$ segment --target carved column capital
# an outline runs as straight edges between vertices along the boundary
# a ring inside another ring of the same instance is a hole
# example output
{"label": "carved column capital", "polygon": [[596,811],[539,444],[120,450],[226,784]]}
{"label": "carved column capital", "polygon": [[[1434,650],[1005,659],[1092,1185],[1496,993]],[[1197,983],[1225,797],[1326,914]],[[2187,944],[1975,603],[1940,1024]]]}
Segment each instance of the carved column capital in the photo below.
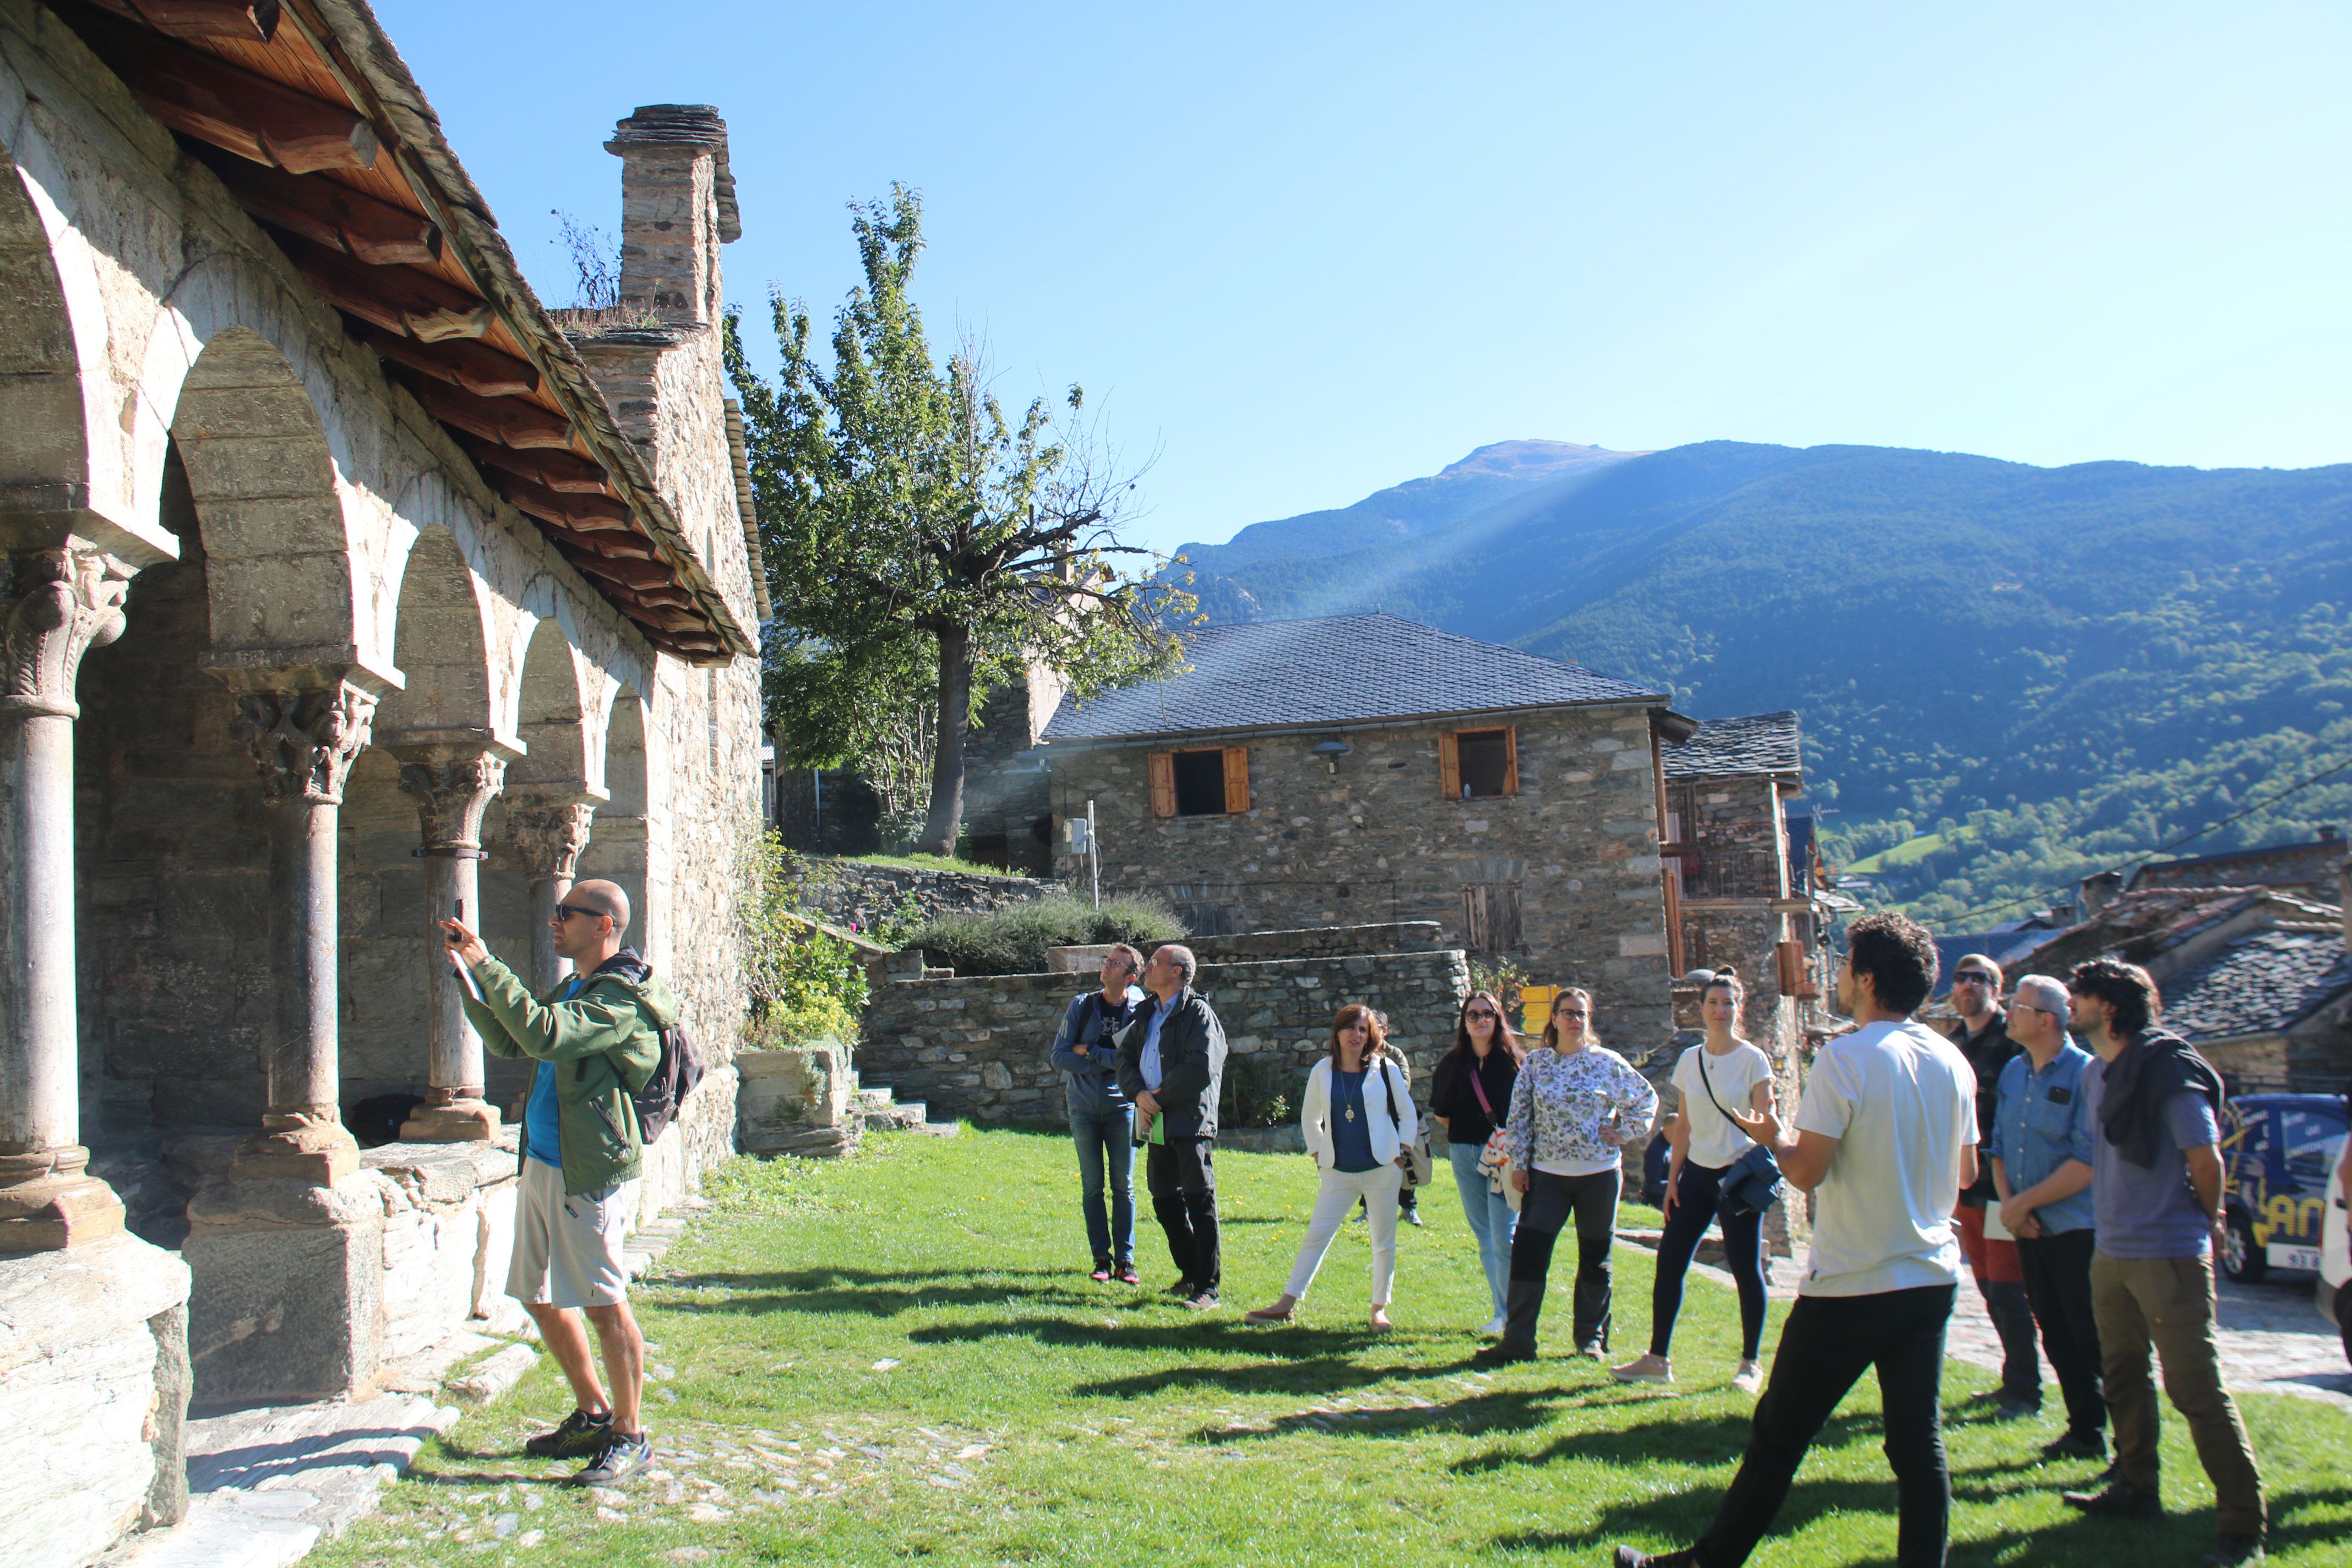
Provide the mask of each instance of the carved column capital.
{"label": "carved column capital", "polygon": [[80,661],[89,647],[114,642],[126,628],[123,603],[134,568],[98,548],[70,542],[10,554],[10,580],[0,600],[6,619],[0,632],[0,714],[79,717],[74,693]]}
{"label": "carved column capital", "polygon": [[504,752],[489,748],[414,747],[394,746],[401,761],[399,787],[417,803],[425,849],[479,848],[482,819],[489,801],[503,786],[507,760]]}
{"label": "carved column capital", "polygon": [[236,729],[252,752],[267,797],[272,803],[340,804],[352,763],[369,743],[377,696],[347,681],[325,689],[259,689],[236,692]]}
{"label": "carved column capital", "polygon": [[591,836],[594,811],[593,803],[574,797],[532,795],[509,797],[508,837],[525,863],[530,881],[573,879],[578,860]]}

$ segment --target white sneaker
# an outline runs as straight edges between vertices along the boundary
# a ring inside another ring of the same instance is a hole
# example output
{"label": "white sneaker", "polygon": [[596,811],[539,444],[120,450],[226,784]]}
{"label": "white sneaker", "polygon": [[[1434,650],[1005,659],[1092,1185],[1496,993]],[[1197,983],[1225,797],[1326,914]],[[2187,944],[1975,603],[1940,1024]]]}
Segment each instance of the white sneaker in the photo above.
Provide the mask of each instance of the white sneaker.
{"label": "white sneaker", "polygon": [[1743,1360],[1739,1364],[1732,1382],[1732,1388],[1744,1394],[1754,1394],[1759,1392],[1762,1383],[1762,1375],[1758,1362]]}
{"label": "white sneaker", "polygon": [[1484,1325],[1479,1331],[1483,1334],[1491,1337],[1496,1337],[1504,1332],[1507,1325],[1507,1320],[1506,1315],[1498,1313]]}
{"label": "white sneaker", "polygon": [[1664,1385],[1672,1384],[1674,1380],[1670,1361],[1652,1353],[1646,1353],[1633,1363],[1610,1369],[1612,1376],[1619,1382],[1631,1384],[1641,1383]]}

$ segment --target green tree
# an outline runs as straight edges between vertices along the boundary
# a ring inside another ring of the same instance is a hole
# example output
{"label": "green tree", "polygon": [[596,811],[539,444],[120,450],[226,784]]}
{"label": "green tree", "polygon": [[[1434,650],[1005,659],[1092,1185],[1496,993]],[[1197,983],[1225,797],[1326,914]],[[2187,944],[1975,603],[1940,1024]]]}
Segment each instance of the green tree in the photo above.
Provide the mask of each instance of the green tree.
{"label": "green tree", "polygon": [[951,855],[961,830],[966,734],[973,707],[992,679],[1020,662],[1046,665],[1078,696],[1174,668],[1182,649],[1166,626],[1192,607],[1190,595],[1118,563],[1147,552],[1118,538],[1135,480],[1117,475],[1081,424],[1081,389],[1071,386],[1062,423],[1039,398],[1014,422],[994,398],[980,353],[969,343],[937,365],[908,286],[922,245],[919,195],[896,185],[888,201],[852,205],[864,279],[835,316],[830,372],[816,363],[807,310],[779,295],[772,313],[783,363],[774,387],[750,369],[734,318],[724,340],[728,368],[743,401],[764,563],[782,637],[770,668],[772,704],[801,761],[869,767],[922,726],[907,722],[922,687],[928,684],[929,782],[919,850]]}

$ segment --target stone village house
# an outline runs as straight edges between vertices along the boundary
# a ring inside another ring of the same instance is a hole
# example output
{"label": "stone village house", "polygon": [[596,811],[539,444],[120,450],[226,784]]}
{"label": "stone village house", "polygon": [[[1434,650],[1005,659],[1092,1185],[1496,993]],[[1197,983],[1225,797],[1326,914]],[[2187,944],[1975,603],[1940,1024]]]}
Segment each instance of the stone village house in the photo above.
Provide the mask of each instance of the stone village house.
{"label": "stone village house", "polygon": [[1187,636],[1187,670],[1078,703],[1037,675],[992,697],[983,715],[972,796],[986,804],[974,829],[1051,842],[1055,876],[1082,889],[1089,872],[1068,826],[1095,806],[1103,889],[1158,894],[1202,938],[1327,925],[1428,921],[1476,962],[1515,962],[1534,984],[1582,985],[1595,992],[1601,1034],[1638,1061],[1673,1033],[1672,979],[1692,963],[1733,963],[1748,980],[1750,1029],[1792,1054],[1820,995],[1821,878],[1784,808],[1803,784],[1799,727],[1793,712],[1699,723],[1670,710],[1668,695],[1571,665],[1375,613],[1202,628]]}
{"label": "stone village house", "polygon": [[574,875],[615,878],[635,900],[634,941],[671,979],[715,1068],[651,1163],[644,1203],[658,1207],[732,1146],[734,1075],[726,1063],[743,1013],[732,893],[739,831],[758,811],[757,623],[739,416],[722,396],[719,249],[739,229],[724,124],[707,108],[642,109],[605,144],[623,164],[621,309],[568,321],[541,308],[394,46],[359,0],[0,2],[0,508],[8,561],[0,761],[0,1409],[20,1457],[0,1481],[0,1531],[12,1568],[77,1563],[185,1507],[180,1420],[189,1399],[298,1401],[356,1392],[493,1302],[504,1270],[521,1064],[486,1062],[436,952],[431,921],[461,902],[500,953],[544,984],[561,973],[537,932]]}

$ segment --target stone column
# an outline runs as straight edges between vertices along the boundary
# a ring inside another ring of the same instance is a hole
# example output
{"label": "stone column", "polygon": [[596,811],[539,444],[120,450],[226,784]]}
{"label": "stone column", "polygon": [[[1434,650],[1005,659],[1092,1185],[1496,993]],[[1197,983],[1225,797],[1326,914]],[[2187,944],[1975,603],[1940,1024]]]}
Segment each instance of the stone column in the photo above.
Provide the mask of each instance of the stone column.
{"label": "stone column", "polygon": [[122,605],[132,569],[98,549],[71,544],[15,552],[0,635],[0,1256],[63,1249],[122,1233],[124,1208],[109,1185],[86,1173],[89,1152],[80,1143],[76,987],[73,726],[79,711],[73,696],[80,661],[89,647],[113,642],[125,627]]}
{"label": "stone column", "polygon": [[525,863],[530,888],[533,922],[531,984],[542,995],[572,973],[571,963],[555,955],[552,941],[551,917],[572,885],[580,855],[590,838],[594,805],[583,795],[537,792],[510,797],[508,822],[509,837]]}
{"label": "stone column", "polygon": [[[395,745],[401,762],[401,789],[417,801],[424,842],[425,907],[432,923],[447,917],[462,904],[465,922],[478,932],[483,924],[478,886],[481,823],[489,800],[501,788],[509,752],[490,743]],[[491,1142],[499,1132],[500,1113],[485,1100],[483,1045],[464,1014],[462,987],[442,952],[437,922],[428,927],[431,944],[427,950],[428,1097],[400,1130],[404,1142]]]}
{"label": "stone column", "polygon": [[237,728],[253,753],[265,794],[269,843],[269,941],[273,993],[265,1056],[268,1101],[262,1130],[242,1144],[232,1167],[238,1178],[289,1177],[329,1186],[358,1168],[358,1145],[340,1119],[338,861],[338,814],[351,765],[369,742],[376,693],[346,679],[321,685],[255,688],[237,693]]}

